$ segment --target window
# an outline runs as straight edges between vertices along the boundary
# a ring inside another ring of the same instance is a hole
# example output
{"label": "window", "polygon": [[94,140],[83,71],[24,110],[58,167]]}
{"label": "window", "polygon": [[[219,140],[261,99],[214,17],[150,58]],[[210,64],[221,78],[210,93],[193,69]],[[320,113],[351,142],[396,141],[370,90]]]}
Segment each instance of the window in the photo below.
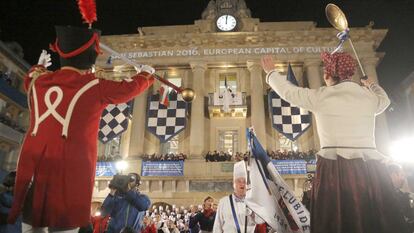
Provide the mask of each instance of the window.
{"label": "window", "polygon": [[164,143],[161,143],[161,154],[167,154],[171,153],[174,154],[178,154],[179,152],[179,135],[176,135],[168,141]]}
{"label": "window", "polygon": [[220,130],[219,133],[219,141],[218,150],[233,155],[233,153],[238,152],[239,152],[238,139],[238,131],[236,130]]}
{"label": "window", "polygon": [[224,73],[219,75],[219,93],[223,93],[224,92],[226,87],[225,86],[227,80],[227,85],[233,92],[233,93],[237,91],[237,77],[236,73]]}

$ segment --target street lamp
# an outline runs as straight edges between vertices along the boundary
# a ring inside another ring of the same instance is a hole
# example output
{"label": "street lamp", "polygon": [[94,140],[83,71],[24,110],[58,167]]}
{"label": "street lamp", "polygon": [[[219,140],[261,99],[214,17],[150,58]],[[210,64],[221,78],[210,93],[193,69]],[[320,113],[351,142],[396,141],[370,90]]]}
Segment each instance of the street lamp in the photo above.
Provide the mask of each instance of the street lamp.
{"label": "street lamp", "polygon": [[126,161],[122,160],[118,161],[115,164],[115,166],[117,170],[120,174],[122,174],[124,170],[128,167],[128,163]]}

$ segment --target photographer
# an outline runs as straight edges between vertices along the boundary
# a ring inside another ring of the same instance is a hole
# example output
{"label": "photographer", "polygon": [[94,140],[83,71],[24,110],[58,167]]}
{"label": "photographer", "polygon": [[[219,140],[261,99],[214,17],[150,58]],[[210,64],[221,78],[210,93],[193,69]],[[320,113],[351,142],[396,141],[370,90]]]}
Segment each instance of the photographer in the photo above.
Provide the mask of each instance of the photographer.
{"label": "photographer", "polygon": [[145,212],[149,208],[151,203],[149,198],[146,195],[139,193],[138,188],[140,184],[140,176],[135,173],[131,173],[126,176],[116,174],[109,184],[111,191],[104,201],[102,207],[104,215],[110,215],[111,218],[108,225],[107,233],[119,233],[123,228],[127,227],[132,228],[135,232],[140,233],[142,226],[142,222]]}

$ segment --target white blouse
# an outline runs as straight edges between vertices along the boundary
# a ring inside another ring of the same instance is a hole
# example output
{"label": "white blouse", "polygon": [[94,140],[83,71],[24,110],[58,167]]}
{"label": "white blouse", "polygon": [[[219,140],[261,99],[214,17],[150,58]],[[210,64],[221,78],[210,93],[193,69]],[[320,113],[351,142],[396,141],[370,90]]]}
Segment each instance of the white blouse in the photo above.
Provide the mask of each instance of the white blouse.
{"label": "white blouse", "polygon": [[309,110],[313,113],[316,121],[318,134],[320,139],[321,149],[317,154],[328,159],[337,159],[338,155],[346,159],[362,158],[365,160],[382,160],[386,157],[376,150],[375,137],[375,119],[376,115],[380,114],[389,106],[390,101],[385,91],[378,84],[372,84],[367,88],[351,81],[343,81],[336,85],[317,89],[301,88],[292,84],[287,80],[285,75],[281,75],[275,69],[267,74],[266,79],[267,83],[285,100],[293,105]]}

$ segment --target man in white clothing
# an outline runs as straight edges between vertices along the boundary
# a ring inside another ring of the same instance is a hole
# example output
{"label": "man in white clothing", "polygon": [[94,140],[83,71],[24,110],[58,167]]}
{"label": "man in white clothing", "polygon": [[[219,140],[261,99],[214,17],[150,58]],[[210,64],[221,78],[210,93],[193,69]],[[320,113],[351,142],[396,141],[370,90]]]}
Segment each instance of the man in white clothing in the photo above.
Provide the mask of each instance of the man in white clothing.
{"label": "man in white clothing", "polygon": [[[246,194],[247,185],[246,184],[247,173],[246,169],[246,165],[244,161],[239,162],[235,163],[234,168],[233,179],[233,183],[234,193],[228,196],[223,197],[219,202],[213,229],[213,233],[253,233],[257,224],[263,223],[264,221],[253,213],[250,209],[247,209],[244,201]],[[247,228],[245,231],[246,220],[247,222]]]}

